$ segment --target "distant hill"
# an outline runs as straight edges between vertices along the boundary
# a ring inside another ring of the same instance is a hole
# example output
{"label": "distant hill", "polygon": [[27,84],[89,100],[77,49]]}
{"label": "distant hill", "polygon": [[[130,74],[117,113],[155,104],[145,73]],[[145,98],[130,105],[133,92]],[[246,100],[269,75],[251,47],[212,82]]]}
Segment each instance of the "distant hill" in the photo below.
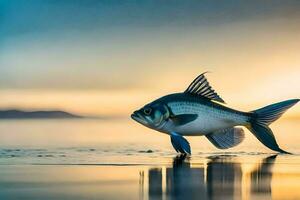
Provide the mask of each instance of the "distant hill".
{"label": "distant hill", "polygon": [[36,119],[40,118],[47,119],[55,119],[60,118],[58,119],[69,118],[84,118],[81,116],[72,114],[67,112],[61,111],[26,111],[18,110],[12,109],[14,110],[0,110],[0,119]]}

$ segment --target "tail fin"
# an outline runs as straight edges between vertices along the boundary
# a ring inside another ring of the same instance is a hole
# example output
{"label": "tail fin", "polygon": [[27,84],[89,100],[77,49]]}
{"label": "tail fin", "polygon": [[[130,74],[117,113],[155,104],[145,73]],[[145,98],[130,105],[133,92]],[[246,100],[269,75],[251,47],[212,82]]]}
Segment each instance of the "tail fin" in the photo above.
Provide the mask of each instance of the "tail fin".
{"label": "tail fin", "polygon": [[252,117],[250,120],[250,125],[248,128],[257,138],[262,143],[269,148],[275,151],[277,151],[281,153],[290,153],[281,149],[278,145],[273,134],[271,129],[267,126],[269,125],[273,122],[277,120],[285,111],[297,103],[300,99],[293,99],[289,100],[273,104],[259,109],[254,111],[252,111]]}

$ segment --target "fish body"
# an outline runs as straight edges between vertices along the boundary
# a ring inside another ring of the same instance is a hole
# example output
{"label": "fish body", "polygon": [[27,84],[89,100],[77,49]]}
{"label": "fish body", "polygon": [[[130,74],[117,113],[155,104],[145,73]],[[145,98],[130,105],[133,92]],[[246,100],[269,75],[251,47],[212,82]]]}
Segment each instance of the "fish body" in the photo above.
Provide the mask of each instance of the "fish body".
{"label": "fish body", "polygon": [[247,127],[259,141],[272,150],[284,153],[288,153],[280,148],[276,141],[272,131],[268,126],[281,117],[285,111],[297,103],[300,99],[292,99],[277,103],[255,110],[248,112],[239,111],[225,106],[225,101],[212,89],[203,73],[196,78],[188,87],[184,92],[180,93],[170,94],[157,99],[152,102],[133,112],[131,116],[134,120],[147,127],[166,134],[170,135],[172,145],[176,151],[185,154],[191,154],[191,149],[189,143],[183,136],[204,136],[216,147],[220,149],[225,149],[233,147],[241,143],[244,139],[244,130],[238,126]]}
{"label": "fish body", "polygon": [[154,104],[163,104],[167,105],[171,113],[176,116],[181,115],[196,115],[196,118],[192,121],[178,126],[173,120],[169,120],[161,127],[156,129],[156,130],[169,134],[172,132],[176,132],[181,135],[186,136],[201,136],[209,134],[218,130],[223,129],[229,128],[235,126],[245,126],[249,123],[250,115],[249,113],[238,111],[227,107],[218,103],[211,101],[206,98],[196,97],[192,95],[183,93],[175,93],[163,97],[151,103]]}

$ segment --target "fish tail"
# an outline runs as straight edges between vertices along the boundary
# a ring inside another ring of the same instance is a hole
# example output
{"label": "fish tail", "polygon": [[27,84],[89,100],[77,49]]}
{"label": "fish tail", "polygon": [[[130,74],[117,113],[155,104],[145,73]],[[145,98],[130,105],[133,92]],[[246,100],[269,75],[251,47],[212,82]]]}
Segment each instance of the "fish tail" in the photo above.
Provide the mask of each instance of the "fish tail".
{"label": "fish tail", "polygon": [[269,148],[277,152],[290,154],[290,153],[281,149],[277,143],[272,131],[269,127],[270,124],[280,118],[284,112],[297,103],[300,99],[290,99],[292,100],[288,100],[270,105],[267,106],[253,111],[251,113],[250,125],[246,127],[256,136],[256,137],[259,141]]}

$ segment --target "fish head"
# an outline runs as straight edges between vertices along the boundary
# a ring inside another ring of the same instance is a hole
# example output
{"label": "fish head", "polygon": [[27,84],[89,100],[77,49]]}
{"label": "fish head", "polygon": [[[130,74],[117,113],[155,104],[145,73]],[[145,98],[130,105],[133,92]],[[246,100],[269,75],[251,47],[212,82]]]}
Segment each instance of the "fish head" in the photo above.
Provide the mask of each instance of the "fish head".
{"label": "fish head", "polygon": [[169,108],[164,104],[160,103],[151,103],[146,105],[140,109],[133,112],[131,116],[132,119],[145,126],[155,130],[159,129],[166,123],[169,118],[170,114]]}

